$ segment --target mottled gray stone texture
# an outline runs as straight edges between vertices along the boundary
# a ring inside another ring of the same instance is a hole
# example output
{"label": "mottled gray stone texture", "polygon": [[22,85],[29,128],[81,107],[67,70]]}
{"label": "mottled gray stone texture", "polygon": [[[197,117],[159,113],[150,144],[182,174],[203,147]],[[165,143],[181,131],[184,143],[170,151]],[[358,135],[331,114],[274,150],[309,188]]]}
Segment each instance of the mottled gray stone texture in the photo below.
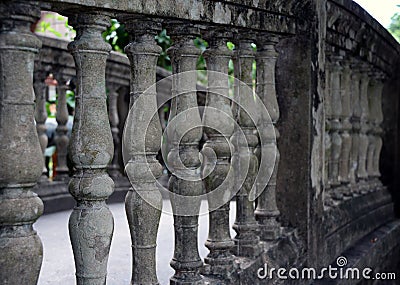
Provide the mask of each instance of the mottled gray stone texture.
{"label": "mottled gray stone texture", "polygon": [[[205,32],[206,39],[210,42],[210,46],[203,54],[206,61],[208,70],[222,73],[223,75],[217,74],[209,74],[208,79],[209,83],[205,109],[203,115],[202,123],[205,127],[204,131],[208,138],[207,142],[203,145],[203,154],[211,149],[216,153],[217,159],[214,169],[208,176],[207,171],[208,164],[212,164],[212,161],[204,161],[203,176],[207,176],[205,180],[205,189],[207,193],[210,193],[218,187],[228,187],[215,199],[215,195],[209,195],[208,200],[210,212],[209,217],[209,234],[205,245],[211,251],[205,259],[206,266],[204,268],[205,273],[209,275],[229,280],[234,269],[234,257],[231,253],[234,243],[230,235],[229,221],[230,201],[225,201],[223,195],[232,189],[233,173],[230,161],[231,152],[230,138],[234,130],[233,116],[230,105],[228,79],[225,75],[228,73],[228,64],[233,52],[226,47],[226,41],[232,37],[232,34],[216,29],[212,32]],[[229,179],[232,182],[222,186],[225,179]],[[221,113],[215,112],[215,109],[221,110]]]}
{"label": "mottled gray stone texture", "polygon": [[[174,213],[175,247],[171,266],[176,271],[170,281],[170,285],[199,284],[204,284],[203,278],[199,272],[203,264],[198,252],[198,213],[200,209],[200,195],[205,193],[200,171],[194,171],[200,166],[199,143],[202,136],[202,131],[200,114],[197,108],[196,89],[196,73],[191,73],[181,79],[172,81],[172,95],[179,95],[172,99],[171,105],[170,122],[176,118],[172,132],[168,134],[168,142],[171,147],[169,151],[167,161],[173,167],[173,172],[169,180],[169,190],[174,194],[186,196],[193,196],[188,207],[192,210],[188,215],[180,215],[187,206],[178,199],[171,197],[171,202]],[[178,22],[172,22],[167,25],[167,29],[171,35],[174,44],[167,50],[171,59],[173,74],[177,74],[181,72],[196,70],[197,59],[201,52],[194,44],[193,40],[199,35],[199,29],[191,25],[185,26]],[[192,109],[189,113],[181,115],[188,109]]]}
{"label": "mottled gray stone texture", "polygon": [[133,260],[131,284],[158,284],[156,272],[156,241],[162,206],[162,198],[157,186],[156,180],[162,175],[162,165],[155,159],[161,143],[161,126],[158,118],[155,83],[157,59],[162,50],[156,43],[154,38],[161,29],[161,24],[144,18],[127,18],[125,22],[128,30],[134,40],[125,49],[131,64],[131,96],[130,103],[131,109],[128,115],[124,133],[124,143],[124,159],[127,173],[133,189],[128,192],[125,201],[126,212],[131,235]]}
{"label": "mottled gray stone texture", "polygon": [[43,212],[43,203],[31,190],[41,175],[43,168],[43,157],[34,122],[34,105],[35,95],[33,91],[33,70],[35,54],[41,46],[41,42],[30,30],[30,25],[40,17],[40,10],[37,2],[23,2],[12,1],[7,3],[0,3],[0,96],[0,239],[0,284],[36,284],[38,278],[43,256],[41,241],[32,226]]}
{"label": "mottled gray stone texture", "polygon": [[[173,285],[204,284],[289,284],[281,280],[259,280],[256,272],[265,263],[277,267],[325,267],[336,262],[338,255],[347,257],[351,265],[364,265],[380,271],[398,271],[400,248],[398,237],[400,226],[394,212],[399,214],[400,156],[399,145],[400,46],[378,23],[355,3],[349,0],[236,0],[224,1],[202,0],[120,1],[98,0],[60,0],[0,2],[0,284],[36,284],[42,257],[42,245],[32,226],[43,211],[43,203],[31,190],[43,173],[43,151],[47,145],[44,80],[54,64],[59,87],[57,141],[60,181],[52,182],[41,179],[37,192],[50,191],[55,198],[63,185],[69,182],[69,191],[76,202],[68,223],[75,260],[77,285],[106,284],[108,258],[114,227],[113,216],[105,204],[125,171],[132,187],[126,197],[125,203],[132,244],[132,269],[131,284],[159,284],[156,271],[156,243],[163,200],[156,179],[169,177],[169,188],[174,221],[174,250],[171,265],[175,272],[169,283]],[[206,97],[198,97],[196,72],[173,78],[163,85],[173,97],[168,121],[159,119],[157,91],[157,60],[162,51],[153,38],[164,27],[171,37],[172,45],[167,52],[172,62],[172,75],[195,70],[201,53],[194,43],[195,37],[203,37],[209,44],[203,54],[209,71],[227,73],[229,61],[233,60],[234,76],[244,83],[232,85],[223,77],[209,75]],[[76,39],[67,46],[72,56],[67,57],[59,45],[46,45],[39,57],[34,58],[42,42],[30,32],[30,27],[39,17],[40,9],[57,11],[70,17],[69,22],[77,31]],[[200,195],[212,192],[228,179],[227,192],[238,190],[236,197],[235,237],[230,237],[229,218],[229,199],[208,195],[209,217],[208,238],[205,245],[198,243],[199,229]],[[125,24],[131,40],[125,50],[129,58],[110,55],[111,46],[101,38],[112,17]],[[76,106],[71,139],[67,138],[66,80],[76,74]],[[170,169],[166,175],[157,156],[163,141],[164,162]],[[205,246],[211,251],[203,261],[198,249]],[[67,152],[73,165],[73,177],[68,177]],[[263,177],[272,177],[265,185],[256,178],[259,171]],[[233,52],[226,47],[228,40],[236,44]],[[253,189],[263,193],[253,201]],[[190,196],[191,200],[177,199],[177,195]],[[125,165],[118,165],[122,152]],[[247,172],[243,185],[239,179]],[[262,104],[270,115],[262,113]],[[212,112],[212,107],[225,113]],[[198,102],[206,107],[198,110]],[[163,128],[169,131],[162,137]],[[122,132],[125,116],[127,124]],[[312,283],[305,279],[300,284]]]}
{"label": "mottled gray stone texture", "polygon": [[77,82],[76,105],[73,128],[69,148],[69,154],[74,167],[74,173],[69,185],[69,191],[76,200],[77,204],[70,216],[69,227],[70,237],[75,259],[77,284],[105,284],[106,280],[108,256],[114,227],[113,217],[107,206],[105,201],[112,193],[114,189],[114,182],[107,174],[106,169],[112,158],[113,152],[113,142],[107,112],[105,88],[105,76],[106,60],[111,48],[110,44],[105,43],[101,36],[102,31],[106,28],[110,19],[107,15],[83,13],[72,16],[70,21],[77,31],[77,38],[67,46],[74,58],[77,70]]}

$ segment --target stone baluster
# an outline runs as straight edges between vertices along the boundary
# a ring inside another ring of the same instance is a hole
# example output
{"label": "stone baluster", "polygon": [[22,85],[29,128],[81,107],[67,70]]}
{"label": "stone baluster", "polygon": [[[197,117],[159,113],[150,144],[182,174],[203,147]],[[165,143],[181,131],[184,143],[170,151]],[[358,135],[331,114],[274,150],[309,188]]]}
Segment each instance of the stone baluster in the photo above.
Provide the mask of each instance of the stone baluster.
{"label": "stone baluster", "polygon": [[172,175],[169,181],[169,189],[172,193],[186,197],[190,199],[190,208],[176,196],[171,195],[171,202],[174,213],[175,243],[174,255],[170,266],[176,271],[170,281],[170,284],[204,284],[198,270],[204,265],[198,253],[198,215],[200,208],[200,201],[199,197],[204,191],[201,176],[199,154],[199,142],[202,136],[201,118],[197,108],[196,91],[196,85],[197,79],[196,72],[187,73],[176,75],[182,72],[195,71],[197,60],[201,52],[195,46],[193,41],[199,33],[198,29],[188,24],[178,23],[169,23],[167,29],[174,43],[167,51],[171,59],[173,76],[175,75],[172,82],[172,94],[171,111],[169,121],[169,131],[167,137],[170,142],[170,148],[167,160]]}
{"label": "stone baluster", "polygon": [[33,71],[35,54],[41,46],[41,42],[30,30],[31,25],[40,18],[40,9],[36,2],[2,1],[0,5],[0,72],[1,76],[0,93],[0,232],[0,284],[20,285],[21,284],[32,285],[37,283],[43,255],[42,244],[32,225],[43,214],[43,204],[36,194],[31,191],[42,174],[43,168],[43,155],[34,123],[34,112]]}
{"label": "stone baluster", "polygon": [[357,183],[357,173],[358,163],[359,149],[359,145],[360,137],[359,139],[360,127],[361,108],[360,101],[360,72],[359,65],[356,61],[351,64],[352,75],[351,76],[351,107],[352,111],[351,122],[352,126],[351,137],[352,145],[351,143],[350,162],[350,169],[349,173],[350,183],[353,196],[354,195],[358,194]]}
{"label": "stone baluster", "polygon": [[368,162],[367,167],[368,175],[371,181],[372,190],[378,190],[382,187],[382,183],[379,178],[381,176],[379,168],[380,154],[382,148],[383,142],[381,137],[383,132],[381,125],[383,121],[382,102],[382,94],[384,83],[384,74],[380,72],[375,72],[371,75],[373,79],[370,86],[372,90],[368,93],[369,97],[370,128],[368,153],[367,162]]}
{"label": "stone baluster", "polygon": [[56,116],[57,125],[56,132],[55,140],[57,152],[57,160],[56,173],[55,180],[61,181],[65,181],[69,179],[69,169],[67,163],[68,145],[69,141],[67,124],[69,115],[68,113],[66,93],[69,88],[67,84],[67,79],[60,75],[58,79],[59,84],[58,87],[58,100],[56,108],[57,111]]}
{"label": "stone baluster", "polygon": [[120,162],[121,144],[119,129],[118,98],[119,94],[117,85],[111,83],[107,83],[107,87],[109,92],[108,97],[108,110],[109,118],[111,129],[113,139],[114,149],[113,159],[108,167],[108,171],[111,177],[116,178],[122,176],[119,160]]}
{"label": "stone baluster", "polygon": [[111,49],[110,45],[103,40],[102,33],[110,22],[108,16],[97,13],[83,13],[70,17],[70,22],[77,31],[77,35],[74,41],[69,44],[68,48],[74,58],[77,71],[76,104],[73,127],[69,147],[69,154],[74,167],[74,172],[69,184],[69,191],[76,200],[77,204],[70,217],[69,224],[70,237],[75,259],[76,274],[77,284],[105,284],[106,280],[108,256],[114,227],[112,214],[105,202],[114,190],[113,180],[109,177],[106,171],[108,163],[112,160],[113,150],[112,137],[107,113],[105,81],[105,70],[107,57]]}
{"label": "stone baluster", "polygon": [[339,179],[342,185],[342,193],[347,196],[351,195],[351,191],[349,186],[350,178],[349,174],[350,158],[350,152],[352,143],[352,139],[350,133],[352,128],[351,121],[352,110],[351,109],[351,71],[350,66],[348,61],[342,61],[343,68],[341,80],[341,100],[342,104],[341,123],[341,129],[340,136],[341,134],[342,145],[339,163]]}
{"label": "stone baluster", "polygon": [[376,101],[375,105],[377,109],[376,109],[374,125],[374,132],[376,137],[375,144],[375,148],[373,162],[373,170],[372,175],[375,179],[375,187],[378,186],[378,190],[383,187],[380,179],[381,175],[380,170],[380,156],[383,144],[383,140],[382,137],[383,133],[383,129],[381,125],[383,123],[384,117],[382,109],[382,100],[384,84],[387,76],[383,73],[378,74],[378,85],[376,89]]}
{"label": "stone baluster", "polygon": [[357,177],[359,181],[358,186],[358,192],[365,193],[368,189],[368,183],[367,185],[368,176],[366,164],[367,162],[368,140],[368,133],[370,128],[369,123],[369,112],[368,97],[369,75],[369,69],[367,64],[363,64],[361,67],[360,90],[360,103],[361,109],[360,122],[359,145],[358,165],[357,170]]}
{"label": "stone baluster", "polygon": [[[46,86],[44,80],[46,78],[42,78],[42,71],[35,71],[39,74],[34,74],[35,80],[34,85],[35,99],[36,97],[35,104],[35,116],[36,128],[43,156],[48,144],[47,128],[45,124],[48,116],[46,108]],[[38,182],[44,182],[48,181],[48,171],[45,164],[45,160],[44,160],[42,176]]]}
{"label": "stone baluster", "polygon": [[[373,161],[375,149],[375,143],[374,124],[377,110],[376,101],[376,95],[377,81],[375,77],[375,71],[371,71],[370,75],[371,79],[369,83],[368,90],[368,98],[369,114],[369,119],[368,123],[370,128],[368,134],[368,141],[367,160],[367,164],[366,169],[370,180],[373,180]],[[374,182],[370,181],[372,185]]]}
{"label": "stone baluster", "polygon": [[[234,108],[234,116],[238,123],[231,140],[234,147],[234,154],[232,157],[232,164],[234,168],[235,178],[235,185],[240,184],[237,180],[245,170],[242,169],[243,161],[248,161],[248,170],[247,175],[236,196],[236,218],[233,227],[237,234],[234,239],[235,245],[234,254],[238,256],[243,256],[251,258],[258,256],[261,252],[260,239],[257,233],[259,228],[254,213],[254,202],[249,199],[250,192],[254,185],[256,176],[258,172],[258,160],[255,154],[255,150],[258,144],[258,138],[255,125],[259,122],[253,120],[242,108],[244,106],[255,108],[254,99],[247,90],[252,90],[252,67],[255,56],[251,46],[252,40],[240,39],[237,43],[233,59],[235,77],[245,84],[236,83],[234,87],[234,95],[238,103]],[[240,139],[238,134],[243,132],[248,142]]]}
{"label": "stone baluster", "polygon": [[[269,113],[269,118],[261,117],[259,135],[261,138],[260,145],[262,154],[266,154],[266,156],[260,158],[271,160],[275,159],[275,163],[271,178],[259,197],[257,207],[255,213],[261,232],[260,238],[264,241],[269,241],[276,240],[280,235],[281,229],[277,219],[280,214],[276,202],[276,181],[279,163],[279,151],[277,147],[276,141],[279,137],[279,133],[275,125],[279,119],[280,114],[275,85],[275,70],[278,53],[275,48],[276,44],[280,41],[278,37],[267,37],[263,36],[258,38],[257,47],[257,55],[256,59],[257,67],[257,93]],[[263,111],[260,115],[264,115]],[[267,124],[274,124],[271,126]],[[265,172],[263,175],[267,175]]]}
{"label": "stone baluster", "polygon": [[329,166],[331,154],[331,138],[329,133],[330,129],[330,122],[329,118],[333,117],[332,116],[331,105],[331,84],[330,65],[326,63],[325,74],[325,97],[324,101],[325,119],[324,145],[325,152],[324,153],[325,157],[324,162],[324,176],[325,194],[324,201],[325,205],[329,206],[333,206],[332,201],[330,196],[331,192],[331,188],[329,176]]}
{"label": "stone baluster", "polygon": [[[214,170],[205,179],[205,186],[207,193],[213,193],[207,197],[210,211],[209,216],[209,232],[206,246],[210,251],[204,262],[210,266],[208,273],[215,276],[222,276],[229,277],[233,269],[233,256],[230,252],[234,245],[230,235],[229,217],[230,203],[231,195],[226,194],[233,191],[233,187],[232,183],[225,183],[232,180],[232,174],[230,161],[231,153],[230,138],[234,130],[234,122],[229,97],[228,66],[233,52],[227,48],[226,42],[232,37],[232,33],[212,30],[213,32],[206,33],[205,37],[210,46],[203,54],[207,65],[207,70],[215,73],[208,73],[208,89],[205,109],[203,115],[203,124],[205,127],[204,131],[207,135],[208,139],[202,148],[204,152],[208,147],[216,153],[217,159]],[[216,192],[211,192],[217,188]]]}
{"label": "stone baluster", "polygon": [[340,133],[342,126],[340,119],[342,113],[341,90],[341,78],[342,68],[340,64],[342,57],[338,56],[330,56],[330,86],[329,99],[328,97],[331,113],[327,118],[329,122],[329,132],[331,145],[331,149],[328,167],[328,177],[331,188],[331,197],[336,200],[341,200],[343,196],[338,186],[340,186],[339,176],[340,154],[341,156],[342,141]]}
{"label": "stone baluster", "polygon": [[156,179],[162,175],[162,167],[156,158],[161,142],[161,126],[158,118],[155,83],[157,59],[162,50],[156,43],[154,38],[161,29],[160,23],[144,18],[126,18],[124,22],[132,40],[125,48],[131,64],[131,83],[130,112],[127,119],[123,137],[129,156],[124,158],[126,172],[132,186],[125,199],[125,207],[131,235],[133,259],[131,284],[158,284],[156,272],[156,244],[158,228],[162,206],[162,198],[157,186]]}

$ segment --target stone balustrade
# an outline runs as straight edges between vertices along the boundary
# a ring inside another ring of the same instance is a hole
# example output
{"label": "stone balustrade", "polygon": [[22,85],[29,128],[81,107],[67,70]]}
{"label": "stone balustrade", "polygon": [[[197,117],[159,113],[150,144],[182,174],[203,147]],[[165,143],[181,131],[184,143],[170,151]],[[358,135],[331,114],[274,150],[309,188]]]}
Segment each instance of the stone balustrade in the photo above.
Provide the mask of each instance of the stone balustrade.
{"label": "stone balustrade", "polygon": [[[13,0],[0,4],[0,109],[0,213],[0,284],[37,284],[42,260],[42,244],[32,225],[43,213],[43,202],[34,192],[38,193],[46,203],[45,188],[54,197],[60,195],[55,186],[67,184],[75,205],[69,219],[69,232],[75,260],[77,284],[105,284],[107,279],[107,262],[114,229],[113,217],[106,203],[116,188],[128,190],[124,201],[130,231],[133,262],[131,284],[158,284],[156,250],[164,250],[156,245],[164,192],[168,191],[174,217],[175,248],[170,266],[175,270],[169,284],[271,284],[257,276],[264,264],[277,267],[329,266],[341,255],[348,256],[350,264],[365,264],[377,270],[395,270],[398,263],[400,223],[394,216],[394,206],[398,199],[399,171],[399,78],[397,70],[400,56],[400,46],[378,23],[356,4],[349,0],[223,1],[200,0],[186,1],[107,1],[54,0],[38,1]],[[46,132],[46,78],[51,72],[58,81],[57,127],[55,138],[57,161],[55,181],[47,181],[42,155],[48,143]],[[66,43],[35,36],[29,29],[38,18],[41,9],[55,11],[67,16],[78,35],[65,49]],[[171,37],[172,45],[167,51],[171,61],[172,73],[164,101],[159,94],[157,60],[162,50],[154,39],[163,27]],[[127,57],[110,52],[111,48],[100,36],[113,17],[125,25],[131,40],[125,48]],[[199,106],[196,66],[200,56],[204,56],[207,68],[207,87],[204,106]],[[198,221],[201,202],[208,202],[209,218],[208,238],[205,245],[198,244]],[[72,133],[68,136],[66,92],[69,88],[75,92],[75,106]],[[159,108],[170,101],[169,121],[159,119]],[[193,43],[197,37],[209,42],[204,53]],[[170,174],[168,186],[160,184],[164,164]],[[229,212],[236,209],[233,227],[237,235],[231,238]],[[207,246],[209,253],[203,262],[199,254],[200,246]],[[231,59],[235,78],[227,76]],[[380,239],[371,243],[366,238],[377,235]],[[234,44],[233,52],[227,47],[228,41]],[[311,284],[308,279],[298,284]],[[162,161],[157,156],[161,149]]]}

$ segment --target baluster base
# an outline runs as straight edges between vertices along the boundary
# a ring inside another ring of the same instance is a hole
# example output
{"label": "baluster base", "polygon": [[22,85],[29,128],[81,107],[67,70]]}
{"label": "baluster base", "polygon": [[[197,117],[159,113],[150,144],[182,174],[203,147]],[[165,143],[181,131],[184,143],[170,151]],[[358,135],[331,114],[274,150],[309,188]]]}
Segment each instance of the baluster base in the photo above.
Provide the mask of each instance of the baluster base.
{"label": "baluster base", "polygon": [[170,280],[170,285],[203,285],[205,284],[203,279],[201,275],[196,271],[197,272],[191,271],[186,271],[188,272],[183,272],[175,273],[175,274]]}
{"label": "baluster base", "polygon": [[357,185],[357,190],[360,195],[362,195],[366,194],[370,192],[371,185],[364,179],[361,179]]}
{"label": "baluster base", "polygon": [[281,234],[281,229],[280,225],[277,221],[277,217],[281,214],[278,210],[274,210],[270,211],[261,209],[256,209],[254,213],[255,213],[256,219],[258,222],[258,230],[260,238],[263,241],[272,241],[278,239]]}
{"label": "baluster base", "polygon": [[374,179],[373,177],[370,183],[371,187],[370,189],[370,192],[380,191],[384,189],[384,187],[381,181],[378,177],[375,177]]}
{"label": "baluster base", "polygon": [[[232,253],[237,256],[252,258],[254,258],[258,256],[262,253],[262,246],[259,241],[259,237],[257,235],[253,234],[241,234],[240,236],[238,235],[233,239],[235,244],[234,248],[232,249]],[[254,230],[258,229],[258,224],[255,228]]]}
{"label": "baluster base", "polygon": [[279,238],[281,234],[281,228],[279,224],[276,220],[276,218],[268,218],[268,219],[263,222],[263,223],[259,225],[260,229],[260,237],[262,241],[273,241]]}
{"label": "baluster base", "polygon": [[[211,252],[204,260],[205,264],[201,270],[201,273],[205,275],[209,275],[227,279],[225,278],[229,279],[232,274],[236,269],[233,257],[231,253],[224,251],[216,251],[211,254]],[[233,246],[233,242],[231,247]]]}
{"label": "baluster base", "polygon": [[24,285],[37,284],[37,282],[43,258],[43,248],[40,239],[32,225],[43,213],[43,203],[35,193],[19,186],[0,189],[0,264],[0,284]]}
{"label": "baluster base", "polygon": [[96,277],[82,276],[78,276],[77,274],[76,278],[77,282],[78,285],[105,285],[106,283],[106,277],[102,277],[98,278]]}
{"label": "baluster base", "polygon": [[352,184],[351,187],[352,196],[355,197],[359,196],[361,195],[360,188],[358,182],[356,184]]}
{"label": "baluster base", "polygon": [[155,285],[159,284],[157,279],[156,270],[156,241],[162,206],[162,199],[161,194],[157,189],[156,185],[152,184],[144,186],[145,182],[140,185],[133,185],[137,190],[130,188],[125,200],[125,208],[130,230],[132,246],[132,253],[133,259],[131,284],[134,285],[138,284],[143,285]]}
{"label": "baluster base", "polygon": [[341,187],[341,191],[344,197],[344,199],[349,198],[353,196],[350,185],[349,183],[343,183]]}
{"label": "baluster base", "polygon": [[343,194],[343,188],[339,187],[336,187],[332,189],[331,195],[332,199],[341,201],[342,200],[344,199]]}
{"label": "baluster base", "polygon": [[107,266],[108,257],[114,228],[114,222],[112,214],[108,207],[104,201],[82,201],[74,208],[69,220],[69,229],[70,237],[75,259],[77,285],[104,285],[106,282]]}
{"label": "baluster base", "polygon": [[37,284],[38,279],[43,257],[43,249],[41,241],[36,232],[33,230],[32,225],[21,225],[19,226],[1,226],[0,231],[0,276],[1,284],[17,285],[26,284]]}

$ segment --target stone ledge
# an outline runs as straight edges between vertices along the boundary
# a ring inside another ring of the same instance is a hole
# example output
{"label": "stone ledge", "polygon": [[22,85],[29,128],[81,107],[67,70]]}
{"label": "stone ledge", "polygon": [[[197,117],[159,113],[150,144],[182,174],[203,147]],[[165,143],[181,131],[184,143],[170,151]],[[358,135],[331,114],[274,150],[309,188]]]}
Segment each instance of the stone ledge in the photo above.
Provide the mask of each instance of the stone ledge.
{"label": "stone ledge", "polygon": [[282,228],[282,235],[278,240],[271,242],[261,242],[263,248],[263,252],[259,257],[252,259],[241,257],[235,257],[235,266],[236,270],[231,274],[230,279],[218,279],[211,276],[205,275],[205,284],[229,285],[232,284],[284,284],[281,280],[259,279],[257,276],[257,272],[259,268],[263,268],[266,263],[269,268],[273,267],[277,268],[290,266],[299,268],[302,267],[305,261],[304,256],[304,249],[302,243],[299,238],[296,230],[287,228]]}
{"label": "stone ledge", "polygon": [[350,223],[344,226],[334,233],[326,237],[325,238],[325,243],[326,251],[325,249],[326,262],[331,262],[337,258],[340,253],[353,245],[361,238],[378,227],[392,218],[393,214],[393,205],[392,203],[382,206],[374,210],[369,213],[362,216],[356,218]]}
{"label": "stone ledge", "polygon": [[[43,10],[47,10],[56,11],[62,14],[69,13],[81,12],[85,10],[93,11],[95,7],[98,11],[102,10],[115,15],[131,13],[147,15],[151,17],[164,18],[172,18],[186,20],[193,22],[214,24],[219,25],[227,25],[233,27],[259,30],[290,34],[294,34],[296,29],[296,20],[291,11],[286,9],[283,11],[273,7],[265,6],[265,1],[253,1],[251,6],[246,6],[241,3],[237,3],[230,1],[193,0],[189,1],[176,0],[150,1],[145,2],[124,0],[119,1],[99,0],[84,1],[80,0],[49,0],[40,2]],[[264,3],[264,6],[260,5],[256,5],[253,3]],[[274,9],[272,12],[265,9]]]}
{"label": "stone ledge", "polygon": [[[357,268],[362,269],[368,267],[374,270],[374,272],[391,272],[388,270],[395,270],[395,268],[390,268],[386,267],[385,262],[388,256],[396,256],[398,264],[399,260],[400,254],[399,234],[400,236],[400,220],[394,220],[380,227],[362,238],[352,247],[340,254],[345,257],[346,257],[348,262],[346,268]],[[311,284],[318,285],[328,284],[347,285],[354,284],[354,280],[320,280]],[[391,260],[391,265],[396,264],[395,260]],[[397,284],[385,281],[389,283],[380,283],[388,285],[391,284]],[[331,266],[336,266],[335,261]],[[398,267],[396,271],[400,271]]]}
{"label": "stone ledge", "polygon": [[322,233],[324,250],[325,253],[323,259],[325,263],[330,263],[337,257],[339,253],[347,249],[365,235],[374,230],[383,224],[393,219],[393,204],[391,200],[391,196],[386,190],[382,190],[355,197],[344,201],[336,207],[332,208],[324,213],[323,224],[324,233]]}
{"label": "stone ledge", "polygon": [[392,200],[390,193],[386,190],[381,191],[377,191],[358,196],[353,197],[347,200],[343,200],[338,206],[330,208],[324,212],[324,223],[325,235],[330,235],[336,231],[340,230],[341,227],[345,226],[353,221],[355,217],[360,217],[369,213],[373,210],[378,208],[384,205],[390,204]]}

